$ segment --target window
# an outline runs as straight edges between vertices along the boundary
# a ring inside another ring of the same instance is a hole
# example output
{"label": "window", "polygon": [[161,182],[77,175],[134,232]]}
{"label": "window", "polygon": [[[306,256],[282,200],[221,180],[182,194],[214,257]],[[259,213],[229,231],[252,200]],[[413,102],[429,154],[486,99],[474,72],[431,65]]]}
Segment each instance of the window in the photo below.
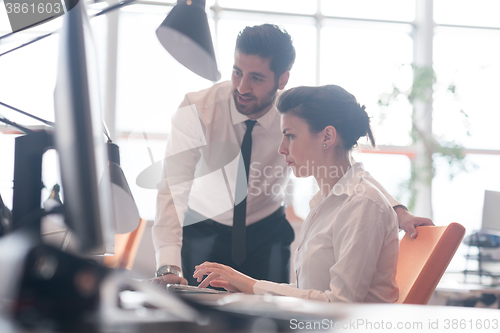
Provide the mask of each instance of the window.
{"label": "window", "polygon": [[500,22],[498,18],[498,14],[500,11],[500,3],[496,0],[478,0],[474,1],[460,0],[434,0],[434,19],[436,23],[441,24],[455,25],[476,26],[500,28]]}
{"label": "window", "polygon": [[[500,149],[500,143],[491,136],[497,132],[497,125],[500,121],[500,108],[496,97],[500,89],[500,35],[500,30],[494,31],[475,29],[439,27],[436,31],[434,39],[434,65],[440,88],[440,93],[435,95],[433,121],[434,131],[439,135],[449,140],[454,140],[469,148]],[[451,85],[456,86],[456,95],[452,95],[445,89]],[[466,113],[468,117],[461,114],[460,110]]]}
{"label": "window", "polygon": [[[206,5],[222,80],[230,79],[237,33],[247,25],[273,23],[284,27],[293,37],[298,55],[287,88],[301,85],[338,84],[354,94],[373,117],[372,122],[380,152],[387,152],[395,146],[400,155],[356,153],[356,159],[362,161],[370,172],[405,204],[409,196],[399,187],[410,174],[410,160],[402,154],[410,151],[411,105],[403,99],[382,112],[377,103],[381,95],[392,90],[393,84],[403,89],[411,87],[413,57],[415,53],[413,35],[418,28],[416,19],[417,0],[319,0],[315,1],[209,0]],[[500,145],[493,135],[500,120],[500,112],[496,97],[500,88],[500,24],[497,17],[500,4],[495,0],[434,0],[434,38],[426,47],[433,46],[433,63],[437,78],[433,107],[433,132],[442,140],[453,140],[469,149],[466,161],[478,168],[449,179],[449,166],[445,159],[435,155],[436,176],[433,182],[433,206],[434,222],[439,225],[458,220],[469,230],[478,229],[481,223],[482,200],[485,189],[500,190],[500,182],[496,173],[500,166]],[[175,2],[155,0],[129,6],[120,10],[119,25],[116,125],[122,156],[122,165],[143,218],[154,219],[156,191],[143,189],[135,185],[135,178],[155,161],[162,160],[171,117],[186,93],[210,87],[212,83],[193,74],[173,59],[157,40],[155,32]],[[24,49],[0,58],[0,101],[53,121],[53,94],[57,61],[57,34]],[[0,173],[0,190],[8,206],[12,187],[14,134],[0,134],[0,142],[4,153]],[[62,20],[56,20],[20,33],[0,44],[0,53],[60,26]],[[308,200],[314,191],[311,180],[295,180],[295,204],[301,217],[308,213]],[[101,60],[106,46],[106,19],[92,20]],[[37,122],[0,107],[0,113],[19,123],[33,125]],[[10,29],[4,7],[0,5],[0,34],[9,33]],[[93,4],[91,10],[95,11],[103,5]],[[480,154],[483,149],[489,150],[487,154]]]}
{"label": "window", "polygon": [[238,33],[246,26],[252,26],[267,23],[275,24],[283,28],[292,36],[294,45],[297,50],[302,50],[303,52],[296,52],[296,59],[292,69],[287,88],[300,85],[314,85],[316,81],[316,29],[314,20],[311,18],[298,18],[287,16],[265,15],[253,15],[229,12],[231,13],[221,13],[218,28],[218,52],[222,80],[230,80],[234,58],[235,43]]}
{"label": "window", "polygon": [[250,1],[244,0],[218,0],[218,5],[224,8],[236,10],[258,11],[277,12],[282,13],[305,14],[311,15],[316,13],[317,7],[316,1],[288,0],[275,0],[271,1],[263,0],[254,0]]}
{"label": "window", "polygon": [[411,87],[412,73],[411,68],[413,47],[411,38],[408,34],[411,30],[411,26],[401,25],[337,21],[326,21],[327,25],[321,31],[320,85],[335,84],[341,86],[354,95],[360,104],[366,105],[368,113],[374,116],[372,122],[377,144],[387,144],[406,145],[410,144],[408,134],[411,128],[411,106],[403,102],[390,107],[384,120],[381,116],[380,109],[377,103],[381,94],[391,91],[394,84],[400,87]]}
{"label": "window", "polygon": [[336,0],[321,0],[321,10],[324,15],[339,17],[366,19],[386,20],[397,21],[405,21],[410,22],[414,20],[415,16],[415,0],[379,0],[375,1],[367,0],[352,0],[348,1]]}

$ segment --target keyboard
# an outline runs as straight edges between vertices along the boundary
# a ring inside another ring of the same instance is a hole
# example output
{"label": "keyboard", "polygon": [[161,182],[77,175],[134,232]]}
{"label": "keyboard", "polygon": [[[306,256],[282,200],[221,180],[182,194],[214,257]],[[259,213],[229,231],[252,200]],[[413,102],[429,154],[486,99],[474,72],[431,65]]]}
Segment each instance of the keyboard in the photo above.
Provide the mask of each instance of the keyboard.
{"label": "keyboard", "polygon": [[222,291],[209,288],[198,288],[197,286],[193,286],[177,284],[167,284],[166,286],[167,290],[175,292],[188,293],[212,294],[221,294],[230,293],[227,291]]}

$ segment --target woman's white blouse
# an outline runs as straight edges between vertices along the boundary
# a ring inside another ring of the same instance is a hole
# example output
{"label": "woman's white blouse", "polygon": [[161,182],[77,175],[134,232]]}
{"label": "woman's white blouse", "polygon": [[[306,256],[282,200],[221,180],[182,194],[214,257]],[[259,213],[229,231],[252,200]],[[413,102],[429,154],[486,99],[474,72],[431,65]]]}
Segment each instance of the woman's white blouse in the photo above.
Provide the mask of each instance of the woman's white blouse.
{"label": "woman's white blouse", "polygon": [[310,202],[311,210],[302,226],[298,241],[298,247],[294,256],[294,268],[297,284],[281,284],[265,281],[258,281],[254,286],[254,293],[265,294],[283,295],[330,302],[395,302],[398,298],[398,289],[395,279],[399,248],[397,216],[389,203],[379,190],[363,177],[364,171],[362,163],[355,163],[334,186],[327,197],[322,200],[320,192],[316,194]]}

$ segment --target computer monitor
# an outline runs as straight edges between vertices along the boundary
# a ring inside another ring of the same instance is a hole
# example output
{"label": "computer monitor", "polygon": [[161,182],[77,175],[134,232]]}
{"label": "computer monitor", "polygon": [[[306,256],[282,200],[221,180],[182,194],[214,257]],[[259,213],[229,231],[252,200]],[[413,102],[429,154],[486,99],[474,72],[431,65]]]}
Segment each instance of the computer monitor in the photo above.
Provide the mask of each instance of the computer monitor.
{"label": "computer monitor", "polygon": [[483,210],[482,224],[481,229],[483,230],[492,232],[500,234],[500,192],[495,191],[485,190]]}
{"label": "computer monitor", "polygon": [[59,155],[66,223],[73,230],[82,251],[93,254],[114,253],[114,230],[110,178],[107,166],[107,150],[103,133],[102,110],[99,87],[96,55],[91,30],[83,1],[79,1],[77,5],[64,15],[64,22],[59,34],[60,40],[56,90],[54,95],[55,101],[55,147]]}

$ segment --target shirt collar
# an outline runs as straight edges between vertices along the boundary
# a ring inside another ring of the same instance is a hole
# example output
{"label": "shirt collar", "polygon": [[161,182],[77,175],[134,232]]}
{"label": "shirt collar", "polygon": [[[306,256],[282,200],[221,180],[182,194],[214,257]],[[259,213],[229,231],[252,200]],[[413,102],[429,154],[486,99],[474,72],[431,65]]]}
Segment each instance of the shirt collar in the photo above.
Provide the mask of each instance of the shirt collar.
{"label": "shirt collar", "polygon": [[[333,195],[338,196],[345,195],[349,196],[354,193],[356,188],[364,178],[363,176],[365,171],[363,164],[359,162],[351,166],[334,186],[327,196],[327,198]],[[321,191],[318,191],[314,196],[310,202],[310,208],[314,207],[322,201]]]}
{"label": "shirt collar", "polygon": [[[258,123],[262,126],[267,130],[270,129],[273,122],[278,115],[277,109],[276,108],[274,102],[272,108],[262,116],[260,118],[256,119]],[[230,109],[231,117],[233,125],[241,123],[249,119],[247,116],[242,114],[237,111],[233,95],[231,92],[230,101]]]}

